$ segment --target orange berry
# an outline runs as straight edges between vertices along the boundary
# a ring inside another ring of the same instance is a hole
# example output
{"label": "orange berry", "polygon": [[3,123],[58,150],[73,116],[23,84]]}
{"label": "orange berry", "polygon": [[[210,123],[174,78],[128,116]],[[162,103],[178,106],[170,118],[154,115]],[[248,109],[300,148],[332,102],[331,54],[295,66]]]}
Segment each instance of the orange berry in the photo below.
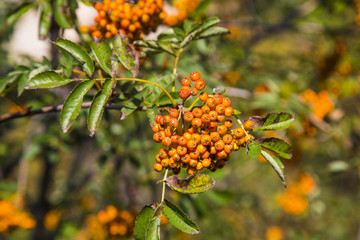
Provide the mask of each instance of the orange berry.
{"label": "orange berry", "polygon": [[198,163],[198,161],[194,159],[190,159],[189,164],[189,166],[194,167],[196,167]]}
{"label": "orange berry", "polygon": [[170,158],[168,162],[168,166],[171,168],[173,168],[177,167],[177,165],[176,161],[172,158]]}
{"label": "orange berry", "polygon": [[158,162],[154,163],[154,167],[153,165],[154,170],[159,171],[157,172],[161,172],[163,170],[163,166],[159,163]]}
{"label": "orange berry", "polygon": [[219,122],[220,122],[224,121],[225,117],[225,115],[220,115],[219,113],[217,120]]}
{"label": "orange berry", "polygon": [[211,119],[209,114],[203,114],[201,117],[202,122],[205,123],[210,123]]}
{"label": "orange berry", "polygon": [[170,127],[167,127],[164,131],[166,137],[170,137],[174,134],[173,133]]}
{"label": "orange berry", "polygon": [[192,96],[196,96],[197,94],[198,93],[196,88],[192,88],[190,89],[190,93]]}
{"label": "orange berry", "polygon": [[229,107],[231,104],[231,100],[229,98],[225,97],[225,99],[224,97],[222,103],[225,107]]}
{"label": "orange berry", "polygon": [[173,148],[168,151],[168,155],[171,157],[175,154],[177,153],[176,149]]}
{"label": "orange berry", "polygon": [[202,159],[205,159],[210,157],[210,152],[209,151],[205,151],[201,156]]}
{"label": "orange berry", "polygon": [[233,121],[229,119],[225,120],[224,124],[227,128],[231,128],[233,125]]}
{"label": "orange berry", "polygon": [[154,118],[157,123],[160,123],[160,120],[162,116],[160,115],[156,115],[155,118]]}
{"label": "orange berry", "polygon": [[191,152],[190,151],[189,155],[191,158],[192,159],[197,159],[200,155],[200,153],[196,150]]}
{"label": "orange berry", "polygon": [[196,173],[196,169],[188,167],[187,170],[188,175],[192,175]]}
{"label": "orange berry", "polygon": [[191,84],[191,80],[185,77],[181,79],[181,84],[184,86],[189,86]]}
{"label": "orange berry", "polygon": [[191,92],[189,87],[187,86],[185,86],[181,88],[179,92],[180,99],[181,98],[184,100],[188,98]]}
{"label": "orange berry", "polygon": [[202,122],[200,118],[194,118],[191,123],[194,128],[200,128],[202,124]]}
{"label": "orange berry", "polygon": [[193,114],[195,118],[201,118],[201,117],[203,113],[201,109],[199,108],[194,108],[192,111]]}
{"label": "orange berry", "polygon": [[215,94],[213,97],[214,100],[217,105],[222,104],[223,100],[223,97],[219,94]]}
{"label": "orange berry", "polygon": [[208,135],[203,135],[201,138],[201,144],[205,146],[207,146],[211,144],[212,138]]}
{"label": "orange berry", "polygon": [[204,80],[197,80],[195,83],[195,88],[198,90],[203,90],[204,89],[206,85]]}
{"label": "orange berry", "polygon": [[196,151],[200,153],[201,154],[203,154],[207,149],[204,145],[200,144],[199,144],[196,149]]}
{"label": "orange berry", "polygon": [[215,109],[216,105],[216,104],[213,98],[208,98],[206,102],[206,104],[211,110],[214,109]]}
{"label": "orange berry", "polygon": [[187,152],[187,148],[183,146],[178,146],[177,149],[177,153],[181,156],[185,155]]}
{"label": "orange berry", "polygon": [[157,142],[158,142],[162,141],[159,139],[159,133],[155,133],[153,136],[153,140]]}
{"label": "orange berry", "polygon": [[201,108],[202,112],[205,113],[209,113],[210,112],[210,108],[206,105],[203,105]]}
{"label": "orange berry", "polygon": [[158,124],[154,124],[152,127],[152,131],[155,133],[159,132],[160,130],[160,128]]}
{"label": "orange berry", "polygon": [[247,121],[243,124],[245,129],[247,130],[251,130],[254,126],[253,122],[249,120]]}
{"label": "orange berry", "polygon": [[196,71],[191,73],[190,74],[190,78],[192,81],[196,81],[200,79],[201,77],[200,73]]}
{"label": "orange berry", "polygon": [[199,171],[203,169],[203,164],[200,162],[198,162],[196,167],[196,171],[197,170]]}
{"label": "orange berry", "polygon": [[150,19],[149,15],[145,14],[144,13],[141,17],[141,21],[144,23],[148,23]]}
{"label": "orange berry", "polygon": [[202,92],[199,96],[200,101],[206,102],[206,101],[208,98],[208,93],[204,92]]}
{"label": "orange berry", "polygon": [[130,24],[128,28],[130,32],[135,32],[136,30],[136,26],[134,24]]}
{"label": "orange berry", "polygon": [[189,163],[191,158],[190,158],[189,154],[187,154],[182,157],[181,158],[181,162],[185,163]]}
{"label": "orange berry", "polygon": [[224,151],[228,154],[230,154],[233,150],[233,146],[229,144],[228,144],[224,146]]}
{"label": "orange berry", "polygon": [[173,118],[171,118],[169,124],[171,126],[175,128],[177,128],[179,123],[177,119]]}
{"label": "orange berry", "polygon": [[212,153],[213,155],[217,153],[217,151],[215,147],[213,146],[211,146],[210,151],[211,155]]}
{"label": "orange berry", "polygon": [[207,167],[206,168],[210,166],[211,162],[211,160],[209,159],[204,159],[202,162],[203,167]]}
{"label": "orange berry", "polygon": [[191,140],[192,136],[189,132],[185,132],[183,135],[187,140]]}
{"label": "orange berry", "polygon": [[210,111],[209,113],[211,121],[217,121],[218,115],[219,114],[215,111]]}
{"label": "orange berry", "polygon": [[211,137],[211,141],[213,142],[216,142],[220,140],[220,134],[217,132],[212,132],[210,136]]}
{"label": "orange berry", "polygon": [[81,33],[88,33],[89,31],[89,27],[85,25],[83,25],[79,27],[80,34]]}
{"label": "orange berry", "polygon": [[167,157],[168,156],[166,150],[164,149],[160,149],[159,154],[159,156],[163,159]]}
{"label": "orange berry", "polygon": [[184,115],[184,120],[188,122],[191,122],[194,118],[194,116],[192,112],[186,112]]}
{"label": "orange berry", "polygon": [[173,135],[172,137],[171,135],[171,140],[173,144],[174,144],[178,143],[179,137],[178,135]]}
{"label": "orange berry", "polygon": [[166,137],[162,140],[162,144],[167,147],[170,146],[172,142],[171,143],[171,138],[170,137]]}
{"label": "orange berry", "polygon": [[236,128],[233,132],[236,138],[241,138],[244,134],[245,132],[243,128],[239,127],[240,128]]}
{"label": "orange berry", "polygon": [[218,104],[215,109],[216,109],[216,112],[220,115],[224,115],[225,113],[225,109],[226,109],[224,105],[220,104]]}
{"label": "orange berry", "polygon": [[216,150],[219,151],[223,150],[225,145],[223,141],[221,140],[217,141],[214,145]]}
{"label": "orange berry", "polygon": [[178,144],[182,146],[186,146],[186,145],[188,141],[188,139],[186,137],[182,136],[180,138],[179,136],[178,143]]}
{"label": "orange berry", "polygon": [[121,23],[121,27],[125,29],[126,28],[130,25],[130,21],[127,19],[122,19],[120,25]]}
{"label": "orange berry", "polygon": [[227,117],[229,117],[233,116],[234,112],[234,109],[231,107],[226,107],[225,110],[225,116]]}
{"label": "orange berry", "polygon": [[100,38],[102,34],[101,33],[100,31],[96,31],[92,32],[92,37],[99,38]]}
{"label": "orange berry", "polygon": [[195,141],[191,140],[190,139],[187,143],[187,145],[186,145],[188,149],[195,149],[197,145],[197,143]]}
{"label": "orange berry", "polygon": [[222,135],[226,134],[227,130],[226,126],[225,125],[221,125],[217,127],[217,132],[221,135]]}
{"label": "orange berry", "polygon": [[200,143],[201,139],[201,135],[197,133],[193,133],[191,136],[191,140],[193,140],[197,143]]}
{"label": "orange berry", "polygon": [[161,161],[161,165],[164,167],[167,167],[169,163],[169,160],[170,159],[166,158]]}
{"label": "orange berry", "polygon": [[198,129],[193,128],[195,127],[190,126],[187,131],[188,131],[188,133],[192,134],[198,131],[196,130]]}
{"label": "orange berry", "polygon": [[155,157],[156,162],[160,163],[162,159],[158,153]]}
{"label": "orange berry", "polygon": [[176,153],[172,156],[172,159],[177,162],[180,161],[180,155]]}
{"label": "orange berry", "polygon": [[220,150],[222,151],[218,151],[216,155],[221,159],[223,159],[227,157],[227,152],[226,154],[225,150]]}
{"label": "orange berry", "polygon": [[232,134],[226,134],[223,136],[223,140],[225,144],[230,144],[232,142],[233,138],[231,135]]}
{"label": "orange berry", "polygon": [[170,117],[175,118],[177,118],[179,114],[179,111],[177,109],[173,108],[169,111],[169,113]]}

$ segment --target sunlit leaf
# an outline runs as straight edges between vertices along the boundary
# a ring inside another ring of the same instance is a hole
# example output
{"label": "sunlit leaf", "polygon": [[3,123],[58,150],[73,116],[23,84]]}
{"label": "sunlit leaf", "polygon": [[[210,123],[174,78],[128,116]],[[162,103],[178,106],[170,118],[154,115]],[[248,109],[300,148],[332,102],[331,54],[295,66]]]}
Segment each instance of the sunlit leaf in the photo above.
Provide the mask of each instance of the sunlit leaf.
{"label": "sunlit leaf", "polygon": [[56,87],[59,86],[67,84],[73,81],[73,80],[64,78],[55,72],[53,71],[45,71],[47,72],[43,72],[36,75],[28,81],[27,86],[24,88],[29,89],[48,88]]}
{"label": "sunlit leaf", "polygon": [[250,117],[249,120],[251,120],[254,124],[254,126],[253,131],[262,130],[272,130],[285,129],[289,127],[294,123],[296,116],[292,114],[284,112],[280,112],[282,113],[269,113],[266,117],[254,116]]}
{"label": "sunlit leaf", "polygon": [[271,151],[284,158],[289,159],[292,157],[291,149],[290,145],[281,139],[275,138],[262,138],[257,140],[258,143],[261,144],[262,147]]}
{"label": "sunlit leaf", "polygon": [[257,158],[261,153],[261,146],[257,143],[254,141],[251,142],[251,143],[247,145],[247,155],[253,158]]}
{"label": "sunlit leaf", "polygon": [[185,178],[180,178],[176,175],[171,176],[166,179],[165,181],[170,188],[175,191],[178,192],[185,194],[191,194],[205,192],[209,190],[214,187],[216,181],[209,176],[204,174],[195,174]]}
{"label": "sunlit leaf", "polygon": [[98,127],[100,125],[105,106],[112,92],[112,88],[114,84],[112,80],[111,79],[107,79],[103,85],[101,90],[95,95],[90,107],[89,110],[87,122],[89,131],[90,131],[90,136],[94,135],[95,131]]}
{"label": "sunlit leaf", "polygon": [[196,234],[200,233],[200,230],[198,226],[184,214],[185,213],[168,200],[165,200],[165,204],[162,210],[162,212],[168,220],[170,224],[171,224],[180,230],[186,233],[192,234]]}
{"label": "sunlit leaf", "polygon": [[20,96],[24,90],[28,81],[29,81],[30,74],[30,70],[29,72],[25,73],[19,78],[17,90],[18,90],[18,96]]}
{"label": "sunlit leaf", "polygon": [[261,154],[269,163],[273,168],[278,175],[285,186],[286,186],[286,182],[284,172],[284,166],[282,163],[276,156],[272,155],[271,155],[265,151],[264,152],[262,149]]}
{"label": "sunlit leaf", "polygon": [[86,94],[91,88],[94,85],[95,81],[93,80],[89,80],[78,84],[69,95],[65,101],[62,109],[60,115],[60,122],[63,132],[67,132],[68,130],[71,126],[73,122],[77,117],[81,108],[81,105],[83,101],[83,98]]}
{"label": "sunlit leaf", "polygon": [[93,62],[89,55],[87,53],[82,47],[75,43],[65,39],[59,38],[55,43],[55,44],[60,50],[64,51],[72,56],[81,63],[83,64],[83,68],[86,73],[90,76],[91,76],[94,70],[94,67]]}
{"label": "sunlit leaf", "polygon": [[161,52],[165,52],[171,54],[171,55],[175,55],[174,48],[176,47],[169,42],[162,41],[158,40],[139,40],[133,43],[135,45],[148,48],[157,50]]}
{"label": "sunlit leaf", "polygon": [[206,30],[199,35],[194,39],[198,40],[197,39],[207,38],[215,36],[219,36],[227,34],[230,34],[230,31],[227,29],[222,27],[216,26],[214,26]]}

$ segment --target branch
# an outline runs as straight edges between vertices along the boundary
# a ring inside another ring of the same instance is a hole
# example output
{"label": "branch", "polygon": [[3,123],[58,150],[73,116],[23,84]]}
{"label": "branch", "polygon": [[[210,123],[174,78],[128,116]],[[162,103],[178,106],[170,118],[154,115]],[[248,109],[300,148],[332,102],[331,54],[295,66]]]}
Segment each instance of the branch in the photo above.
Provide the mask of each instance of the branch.
{"label": "branch", "polygon": [[[39,109],[29,110],[25,112],[8,113],[1,115],[0,116],[0,123],[13,119],[18,118],[35,115],[41,114],[54,112],[58,112],[62,110],[63,104],[59,104],[61,105],[50,106],[44,107]],[[125,106],[121,105],[114,105],[110,104],[105,106],[105,109],[116,110],[120,110]],[[85,102],[80,106],[83,108],[88,108],[91,106],[91,102]],[[139,107],[135,110],[140,110],[142,111],[146,110],[146,107]]]}

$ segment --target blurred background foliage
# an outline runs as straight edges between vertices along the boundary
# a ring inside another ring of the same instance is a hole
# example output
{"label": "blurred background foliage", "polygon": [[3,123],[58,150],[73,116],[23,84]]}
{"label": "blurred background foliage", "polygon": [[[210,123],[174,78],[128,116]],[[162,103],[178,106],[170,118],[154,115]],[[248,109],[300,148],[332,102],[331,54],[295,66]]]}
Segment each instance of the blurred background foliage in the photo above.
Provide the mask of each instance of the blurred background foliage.
{"label": "blurred background foliage", "polygon": [[[359,31],[360,27],[360,0],[298,0],[294,1],[234,0],[201,0],[187,8],[188,0],[175,0],[171,3],[182,14],[169,20],[173,26],[186,18],[200,20],[209,16],[217,16],[222,20],[221,25],[230,29],[231,34],[225,37],[197,41],[182,54],[178,68],[180,74],[185,75],[198,70],[210,87],[227,87],[227,92],[244,119],[251,115],[262,115],[274,111],[287,111],[297,115],[296,124],[287,131],[266,132],[266,137],[281,136],[293,146],[293,159],[284,161],[289,188],[284,189],[273,170],[261,159],[256,160],[248,158],[243,150],[233,154],[226,168],[210,174],[217,182],[214,189],[203,194],[183,195],[168,191],[168,197],[179,204],[200,226],[201,234],[194,236],[181,233],[162,222],[162,238],[167,239],[313,239],[360,239],[360,81],[358,76],[360,67]],[[93,138],[89,136],[86,126],[86,110],[83,110],[71,130],[65,134],[61,131],[57,112],[7,121],[0,124],[0,239],[95,239],[127,239],[131,234],[134,219],[143,205],[160,200],[160,187],[156,183],[162,176],[151,169],[158,149],[152,139],[152,133],[145,113],[139,111],[120,122],[120,112],[107,111],[100,127]],[[70,87],[50,90],[25,91],[19,99],[14,89],[0,96],[0,114],[15,112],[28,107],[34,108],[62,104]],[[12,40],[13,28],[4,24],[5,13],[20,1],[3,1],[0,5],[0,74],[5,75],[16,67],[12,52],[7,46]],[[173,59],[161,54],[142,62],[139,75],[158,74],[172,71]],[[21,56],[24,62],[34,64],[33,56]]]}

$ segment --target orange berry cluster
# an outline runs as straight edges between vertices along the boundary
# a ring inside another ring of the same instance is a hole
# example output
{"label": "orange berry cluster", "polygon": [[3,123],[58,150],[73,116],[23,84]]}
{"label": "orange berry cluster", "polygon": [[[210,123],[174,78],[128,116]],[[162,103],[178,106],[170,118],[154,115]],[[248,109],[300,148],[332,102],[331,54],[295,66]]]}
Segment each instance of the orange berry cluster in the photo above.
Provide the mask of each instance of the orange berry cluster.
{"label": "orange berry cluster", "polygon": [[102,224],[109,236],[126,236],[130,237],[132,234],[133,229],[135,220],[135,215],[126,210],[121,210],[119,211],[115,206],[111,205],[110,205],[108,206],[107,206],[106,210],[100,210],[97,215],[98,220]]}
{"label": "orange berry cluster", "polygon": [[35,227],[36,226],[36,222],[30,215],[27,211],[22,210],[18,209],[15,207],[13,202],[7,200],[4,200],[0,201],[0,233],[5,232],[10,232],[18,228],[26,229],[30,229]]}
{"label": "orange berry cluster", "polygon": [[159,24],[161,24],[167,15],[163,10],[163,0],[139,0],[135,6],[123,0],[104,0],[102,4],[98,2],[94,7],[98,11],[98,15],[93,19],[96,23],[91,26],[92,37],[103,38],[109,39],[111,37],[117,34],[119,31],[124,34],[131,40],[143,39],[143,34],[147,34],[151,31],[155,31]]}
{"label": "orange berry cluster", "polygon": [[301,95],[304,101],[309,105],[311,109],[313,114],[319,119],[324,119],[324,117],[334,109],[334,105],[327,91],[325,90],[320,91],[318,94],[314,91],[310,89],[307,89],[307,90],[301,93]]}
{"label": "orange berry cluster", "polygon": [[[162,143],[165,148],[161,148],[155,159],[154,169],[159,172],[165,169],[171,169],[177,175],[182,167],[187,169],[187,173],[191,175],[204,168],[208,168],[212,171],[223,167],[230,157],[231,152],[238,149],[242,146],[246,146],[247,142],[252,136],[244,132],[253,128],[253,123],[248,121],[241,127],[231,130],[230,129],[233,125],[233,121],[229,118],[233,116],[234,110],[231,106],[231,100],[219,94],[210,96],[205,91],[199,94],[199,100],[203,102],[202,106],[197,106],[190,111],[185,108],[173,108],[168,111],[168,115],[156,115],[155,118],[156,123],[151,127],[154,133],[153,138],[156,142]],[[184,77],[181,81],[183,86],[179,93],[180,97],[185,101],[190,95],[195,96],[198,94],[198,90],[204,89],[205,83],[198,72],[194,72],[190,74],[190,79]],[[191,81],[195,82],[195,87],[191,89]]]}
{"label": "orange berry cluster", "polygon": [[179,23],[184,21],[188,16],[191,12],[192,14],[198,6],[200,2],[200,0],[175,0],[172,5],[175,9],[172,11],[168,11],[167,17],[164,21],[165,25],[173,26]]}

